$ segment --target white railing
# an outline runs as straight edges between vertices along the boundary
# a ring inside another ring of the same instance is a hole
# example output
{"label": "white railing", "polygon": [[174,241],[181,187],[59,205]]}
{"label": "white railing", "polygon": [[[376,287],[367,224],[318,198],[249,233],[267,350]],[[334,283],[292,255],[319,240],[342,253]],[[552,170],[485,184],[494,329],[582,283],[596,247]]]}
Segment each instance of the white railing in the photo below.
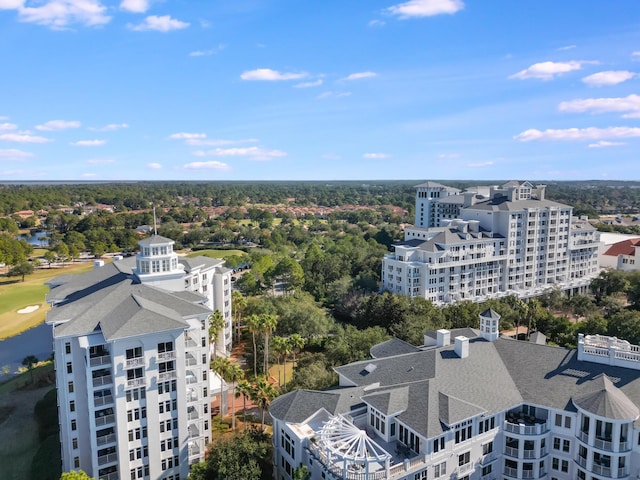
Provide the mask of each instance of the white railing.
{"label": "white railing", "polygon": [[161,382],[176,379],[177,377],[177,372],[175,371],[170,371],[168,372],[164,372],[159,374],[158,379]]}
{"label": "white railing", "polygon": [[90,358],[90,365],[91,367],[104,365],[112,363],[111,362],[111,358],[109,354],[101,356]]}
{"label": "white railing", "polygon": [[119,480],[120,478],[118,472],[113,472],[106,475],[100,475],[100,480]]}
{"label": "white railing", "polygon": [[607,440],[595,438],[593,444],[594,447],[601,450],[612,451],[613,451],[613,442],[609,440]]}
{"label": "white railing", "polygon": [[116,435],[114,434],[108,434],[106,435],[97,437],[97,445],[100,446],[110,443],[112,443],[116,441]]}
{"label": "white railing", "polygon": [[468,463],[466,464],[458,467],[456,471],[458,476],[460,476],[464,475],[473,470],[473,468],[474,468],[472,463]]}
{"label": "white railing", "polygon": [[200,449],[196,446],[190,446],[188,452],[189,450],[189,457],[197,456],[200,455]]}
{"label": "white railing", "polygon": [[106,405],[114,403],[113,402],[113,398],[110,394],[106,396],[100,397],[94,397],[94,406],[97,407]]}
{"label": "white railing", "polygon": [[158,360],[162,360],[162,361],[174,359],[176,358],[176,352],[174,351],[168,351],[164,352],[158,353]]}
{"label": "white railing", "polygon": [[136,358],[127,359],[126,362],[126,368],[131,368],[145,365],[145,362],[144,357],[134,357]]}
{"label": "white railing", "polygon": [[112,377],[109,373],[109,375],[105,375],[100,377],[94,377],[93,380],[93,386],[95,387],[110,384],[112,383]]}
{"label": "white railing", "polygon": [[128,389],[133,388],[140,387],[145,385],[145,381],[144,377],[139,377],[141,378],[136,378],[128,380],[127,379],[127,383],[126,388]]}
{"label": "white railing", "polygon": [[522,472],[522,476],[519,478],[526,479],[532,479],[536,478],[535,473],[533,470],[523,470]]}
{"label": "white railing", "polygon": [[117,453],[112,453],[110,454],[105,455],[101,456],[98,456],[98,463],[99,465],[103,465],[108,463],[117,462],[118,458]]}
{"label": "white railing", "polygon": [[101,417],[97,417],[95,420],[95,425],[98,426],[102,426],[116,422],[115,421],[115,416],[113,415],[106,415]]}
{"label": "white railing", "polygon": [[587,460],[585,457],[578,456],[576,460],[576,463],[580,466],[584,468],[586,468]]}
{"label": "white railing", "polygon": [[514,478],[520,478],[518,475],[518,469],[516,468],[509,467],[505,466],[504,468],[504,472],[503,473],[507,476]]}
{"label": "white railing", "polygon": [[510,447],[506,446],[505,449],[505,454],[512,457],[516,457],[516,459],[519,455],[519,451],[518,448]]}
{"label": "white railing", "polygon": [[595,463],[594,463],[592,467],[592,468],[591,472],[602,476],[611,477],[611,468],[606,466],[599,465]]}
{"label": "white railing", "polygon": [[547,430],[547,423],[538,423],[534,425],[528,426],[524,424],[514,423],[505,420],[504,425],[504,430],[511,433],[523,435],[539,435],[545,433]]}

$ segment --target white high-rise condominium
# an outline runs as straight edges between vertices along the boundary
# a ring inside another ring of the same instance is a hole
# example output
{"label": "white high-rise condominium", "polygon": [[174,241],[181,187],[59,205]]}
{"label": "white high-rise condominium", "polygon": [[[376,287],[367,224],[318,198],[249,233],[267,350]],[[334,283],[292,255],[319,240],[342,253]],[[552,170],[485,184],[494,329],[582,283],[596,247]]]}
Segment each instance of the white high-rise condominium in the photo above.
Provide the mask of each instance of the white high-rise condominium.
{"label": "white high-rise condominium", "polygon": [[574,293],[585,291],[591,281],[598,273],[598,232],[584,219],[572,217],[572,207],[545,199],[545,185],[535,186],[528,182],[512,181],[498,187],[473,187],[464,192],[433,182],[418,185],[416,197],[416,227],[405,228],[405,241],[395,246],[394,252],[384,256],[382,263],[382,286],[384,290],[412,296],[419,296],[440,304],[464,300],[478,301],[510,295],[526,298],[539,295],[549,288],[556,288]]}
{"label": "white high-rise condominium", "polygon": [[224,333],[218,334],[217,353],[222,354],[231,350],[231,295],[230,270],[223,266],[223,261],[201,257],[180,259],[173,250],[173,240],[156,235],[140,241],[140,253],[134,258],[118,259],[84,274],[59,276],[48,282],[51,289],[47,299],[52,306],[46,321],[53,326],[54,350],[63,471],[82,469],[93,477],[105,480],[153,479],[174,480],[187,477],[190,464],[204,459],[205,447],[210,438],[210,410],[208,318],[214,310],[220,310],[226,322]]}

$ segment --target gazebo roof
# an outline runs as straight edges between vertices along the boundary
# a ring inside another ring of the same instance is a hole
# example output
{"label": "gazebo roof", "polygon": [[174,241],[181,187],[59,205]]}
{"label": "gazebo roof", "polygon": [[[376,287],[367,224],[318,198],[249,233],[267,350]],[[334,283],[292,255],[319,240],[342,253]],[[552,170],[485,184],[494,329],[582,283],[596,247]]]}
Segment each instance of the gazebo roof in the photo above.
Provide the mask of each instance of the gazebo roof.
{"label": "gazebo roof", "polygon": [[365,431],[358,428],[354,425],[342,415],[337,415],[330,419],[322,428],[320,434],[320,440],[321,444],[337,456],[348,461],[373,462],[383,462],[391,457],[386,451],[369,438]]}

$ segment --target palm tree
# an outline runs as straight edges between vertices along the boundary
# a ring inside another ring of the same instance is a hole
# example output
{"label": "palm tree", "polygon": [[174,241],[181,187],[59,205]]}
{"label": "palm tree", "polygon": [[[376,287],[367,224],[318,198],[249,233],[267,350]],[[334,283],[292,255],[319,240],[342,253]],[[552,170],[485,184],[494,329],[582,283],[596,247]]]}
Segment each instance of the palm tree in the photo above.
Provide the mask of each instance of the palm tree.
{"label": "palm tree", "polygon": [[261,321],[258,315],[253,314],[248,317],[246,321],[247,326],[252,335],[253,348],[254,366],[254,377],[257,376],[257,356],[256,333],[261,332]]}
{"label": "palm tree", "polygon": [[285,366],[285,383],[286,381],[286,356],[288,352],[288,342],[286,338],[278,336],[274,336],[272,339],[272,344],[271,346],[276,357],[278,366],[278,381],[279,387],[281,384],[281,377],[280,360],[284,354]]}
{"label": "palm tree", "polygon": [[246,431],[246,402],[247,398],[252,398],[253,392],[253,385],[247,380],[243,378],[238,381],[236,388],[235,397],[243,396],[243,417],[245,421],[244,425]]}
{"label": "palm tree", "polygon": [[208,330],[210,341],[214,343],[214,354],[218,355],[218,338],[224,338],[223,330],[224,332],[225,322],[222,314],[219,310],[215,310],[208,318],[209,324],[209,330]]}
{"label": "palm tree", "polygon": [[261,330],[264,336],[264,372],[266,376],[269,376],[269,341],[271,333],[276,329],[277,323],[277,317],[272,314],[264,314],[260,316],[260,320]]}
{"label": "palm tree", "polygon": [[235,315],[236,337],[236,342],[240,342],[240,323],[245,309],[247,305],[247,299],[238,291],[232,291],[232,310]]}
{"label": "palm tree", "polygon": [[235,430],[235,397],[236,399],[235,391],[236,385],[238,381],[244,378],[244,372],[240,366],[236,364],[231,364],[226,372],[225,381],[231,382],[232,386],[232,406],[231,410],[232,414],[232,431]]}
{"label": "palm tree", "polygon": [[270,405],[271,401],[278,396],[278,392],[268,380],[267,376],[263,376],[258,379],[254,385],[254,393],[256,402],[258,406],[262,411],[261,427],[264,429],[264,425],[265,415]]}
{"label": "palm tree", "polygon": [[31,378],[31,383],[33,383],[33,370],[39,361],[37,357],[33,355],[29,355],[23,359],[22,364],[30,372]]}
{"label": "palm tree", "polygon": [[231,367],[231,363],[229,359],[225,357],[216,357],[211,364],[211,368],[220,378],[220,396],[219,400],[220,410],[219,409],[220,416],[221,421],[223,417],[223,400],[224,380],[226,376],[228,371]]}
{"label": "palm tree", "polygon": [[305,346],[306,340],[300,335],[296,333],[288,337],[288,342],[290,346],[293,357],[294,368],[295,366],[296,358],[296,354]]}

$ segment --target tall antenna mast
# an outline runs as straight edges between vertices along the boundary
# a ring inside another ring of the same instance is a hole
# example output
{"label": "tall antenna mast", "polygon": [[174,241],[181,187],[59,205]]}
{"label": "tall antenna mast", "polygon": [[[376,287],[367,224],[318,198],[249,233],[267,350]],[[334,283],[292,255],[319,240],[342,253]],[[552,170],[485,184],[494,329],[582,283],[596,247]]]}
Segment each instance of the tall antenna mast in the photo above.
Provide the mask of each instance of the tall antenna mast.
{"label": "tall antenna mast", "polygon": [[154,225],[154,235],[157,235],[157,228],[156,211],[155,206],[153,207]]}

